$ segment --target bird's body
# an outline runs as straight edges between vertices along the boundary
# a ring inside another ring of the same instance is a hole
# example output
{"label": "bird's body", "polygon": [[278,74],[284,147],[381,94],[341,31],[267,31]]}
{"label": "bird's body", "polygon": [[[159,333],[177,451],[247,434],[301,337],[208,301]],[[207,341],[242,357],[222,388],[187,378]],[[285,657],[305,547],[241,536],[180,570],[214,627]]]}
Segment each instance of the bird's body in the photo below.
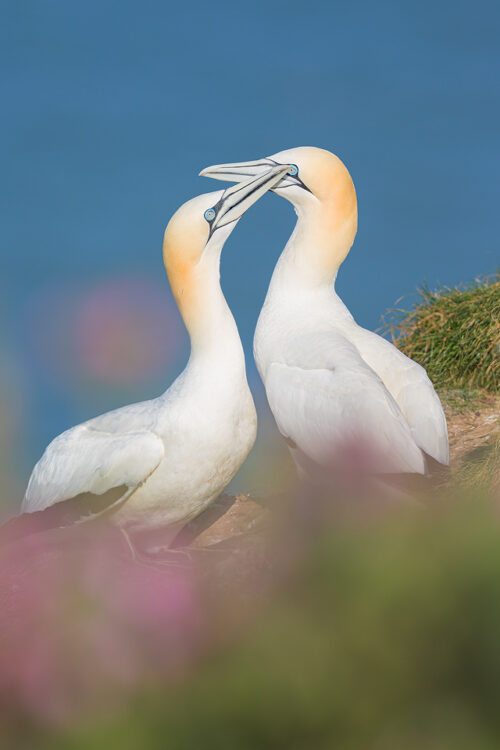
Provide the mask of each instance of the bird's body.
{"label": "bird's body", "polygon": [[257,417],[252,397],[247,383],[243,351],[238,337],[231,343],[227,338],[225,351],[213,352],[212,361],[192,362],[163,397],[147,405],[145,414],[166,447],[164,458],[158,468],[117,513],[117,520],[141,528],[182,524],[197,516],[224,490],[244,462],[255,441],[257,425]]}
{"label": "bird's body", "polygon": [[49,445],[32,474],[23,505],[23,511],[36,511],[86,492],[100,494],[118,486],[134,490],[113,509],[113,521],[134,531],[169,526],[173,536],[178,527],[201,513],[224,489],[242,465],[255,441],[257,422],[256,412],[246,378],[243,350],[233,320],[234,332],[223,338],[225,346],[223,351],[215,347],[201,357],[192,357],[184,371],[164,394],[157,398],[114,410],[68,430],[60,435]]}
{"label": "bird's body", "polygon": [[110,496],[111,502],[103,509],[115,523],[133,531],[168,528],[164,541],[171,541],[180,527],[203,511],[226,487],[247,457],[256,437],[257,417],[246,377],[244,354],[236,324],[220,288],[219,271],[221,249],[238,219],[287,169],[274,168],[263,176],[225,191],[200,196],[183,205],[172,218],[165,233],[164,260],[172,289],[190,336],[191,354],[185,370],[160,397],[114,410],[67,430],[52,441],[33,470],[22,506],[24,513],[43,511],[83,496]]}
{"label": "bird's body", "polygon": [[336,450],[341,449],[343,454],[365,439],[367,448],[376,446],[376,454],[372,458],[378,473],[425,473],[424,452],[447,464],[446,425],[439,400],[423,368],[409,359],[383,338],[357,325],[349,311],[331,288],[289,293],[285,299],[272,283],[258,321],[254,341],[255,361],[264,384],[271,409],[281,433],[287,440],[294,458],[302,469],[304,455],[321,465],[333,462]]}
{"label": "bird's body", "polygon": [[438,397],[423,368],[408,358],[388,341],[358,325],[335,291],[334,285],[338,269],[351,247],[357,228],[357,202],[353,184],[347,169],[337,157],[320,149],[300,148],[286,151],[260,161],[209,167],[201,173],[220,179],[246,179],[270,164],[285,163],[292,165],[294,177],[286,176],[273,190],[293,202],[298,218],[296,226],[277,263],[257,325],[254,341],[255,360],[266,389],[267,398],[281,434],[285,437],[301,474],[314,475],[318,468],[345,462],[351,452],[374,474],[401,473],[426,473],[426,454],[443,464],[448,464],[448,441],[445,417]]}

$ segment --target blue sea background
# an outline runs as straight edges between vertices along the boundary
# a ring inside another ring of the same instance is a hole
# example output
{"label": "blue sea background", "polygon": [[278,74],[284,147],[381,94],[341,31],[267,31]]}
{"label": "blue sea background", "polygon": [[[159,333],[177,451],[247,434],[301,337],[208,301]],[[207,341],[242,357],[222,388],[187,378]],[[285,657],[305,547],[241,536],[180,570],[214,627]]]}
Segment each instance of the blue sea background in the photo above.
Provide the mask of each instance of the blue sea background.
{"label": "blue sea background", "polygon": [[[498,270],[500,87],[500,4],[492,1],[377,2],[257,0],[251,3],[199,2],[15,0],[0,3],[1,103],[1,276],[0,461],[5,501],[16,507],[33,463],[53,436],[75,423],[125,403],[154,396],[170,383],[186,362],[188,342],[170,294],[161,259],[162,231],[175,209],[189,197],[222,187],[197,176],[202,167],[216,162],[253,159],[299,145],[318,145],[336,152],[348,165],[357,188],[360,220],[357,240],[339,275],[337,289],[359,323],[375,330],[383,313],[401,297],[410,305],[418,283],[454,285]],[[288,203],[268,194],[243,218],[224,250],[221,281],[241,332],[247,354],[249,377],[262,417],[261,447],[272,429],[251,354],[253,330],[275,262],[294,224],[293,210]],[[250,490],[248,472],[233,485]]]}

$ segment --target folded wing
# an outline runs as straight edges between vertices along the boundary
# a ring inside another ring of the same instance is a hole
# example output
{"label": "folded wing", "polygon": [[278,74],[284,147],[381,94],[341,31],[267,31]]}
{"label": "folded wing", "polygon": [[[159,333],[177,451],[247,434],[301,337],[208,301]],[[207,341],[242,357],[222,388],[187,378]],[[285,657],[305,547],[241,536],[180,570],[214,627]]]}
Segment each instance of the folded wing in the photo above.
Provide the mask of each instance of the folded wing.
{"label": "folded wing", "polygon": [[97,429],[88,423],[73,428],[61,434],[51,442],[34,468],[23,500],[22,511],[29,513],[43,510],[53,505],[85,493],[101,495],[116,487],[135,488],[155,470],[164,456],[164,443],[154,432],[146,430],[112,433]]}
{"label": "folded wing", "polygon": [[347,448],[363,446],[373,455],[379,473],[408,472],[425,473],[425,463],[423,455],[412,436],[409,426],[400,409],[380,378],[363,360],[355,346],[340,334],[327,332],[293,338],[280,352],[279,360],[272,363],[265,374],[265,385],[269,403],[281,433],[304,454],[316,463],[323,465]]}
{"label": "folded wing", "polygon": [[449,446],[446,419],[440,400],[424,368],[410,359],[389,342],[377,335],[359,327],[355,333],[354,342],[364,360],[379,375],[401,410],[407,421],[414,439],[418,446],[427,454],[443,465],[449,465]]}

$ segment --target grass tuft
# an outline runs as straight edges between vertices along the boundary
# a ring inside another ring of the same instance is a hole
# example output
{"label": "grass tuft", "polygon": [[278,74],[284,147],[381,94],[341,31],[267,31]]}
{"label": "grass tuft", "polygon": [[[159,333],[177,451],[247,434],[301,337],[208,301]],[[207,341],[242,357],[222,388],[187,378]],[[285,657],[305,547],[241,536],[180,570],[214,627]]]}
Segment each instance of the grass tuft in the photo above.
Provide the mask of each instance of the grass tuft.
{"label": "grass tuft", "polygon": [[395,345],[408,356],[424,366],[435,386],[448,389],[453,388],[484,389],[492,393],[500,393],[500,274],[491,279],[481,279],[466,287],[444,288],[432,291],[424,284],[418,291],[420,299],[411,310],[397,308],[390,310],[384,318],[384,332],[390,334]]}

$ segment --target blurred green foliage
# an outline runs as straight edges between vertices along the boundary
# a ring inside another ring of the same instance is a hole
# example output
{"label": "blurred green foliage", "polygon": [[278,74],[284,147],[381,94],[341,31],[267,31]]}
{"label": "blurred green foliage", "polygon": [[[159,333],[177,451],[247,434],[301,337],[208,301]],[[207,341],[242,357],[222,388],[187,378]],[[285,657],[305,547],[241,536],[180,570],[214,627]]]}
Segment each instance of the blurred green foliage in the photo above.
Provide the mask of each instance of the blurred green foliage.
{"label": "blurred green foliage", "polygon": [[325,526],[310,539],[299,567],[231,643],[211,652],[194,674],[174,684],[144,687],[120,715],[59,731],[24,724],[24,731],[16,734],[16,746],[73,750],[102,749],[248,750],[262,748],[360,750],[423,750],[496,750],[500,745],[500,522],[497,504],[476,496],[437,498],[433,507],[408,514],[394,513],[357,522],[346,520]]}

